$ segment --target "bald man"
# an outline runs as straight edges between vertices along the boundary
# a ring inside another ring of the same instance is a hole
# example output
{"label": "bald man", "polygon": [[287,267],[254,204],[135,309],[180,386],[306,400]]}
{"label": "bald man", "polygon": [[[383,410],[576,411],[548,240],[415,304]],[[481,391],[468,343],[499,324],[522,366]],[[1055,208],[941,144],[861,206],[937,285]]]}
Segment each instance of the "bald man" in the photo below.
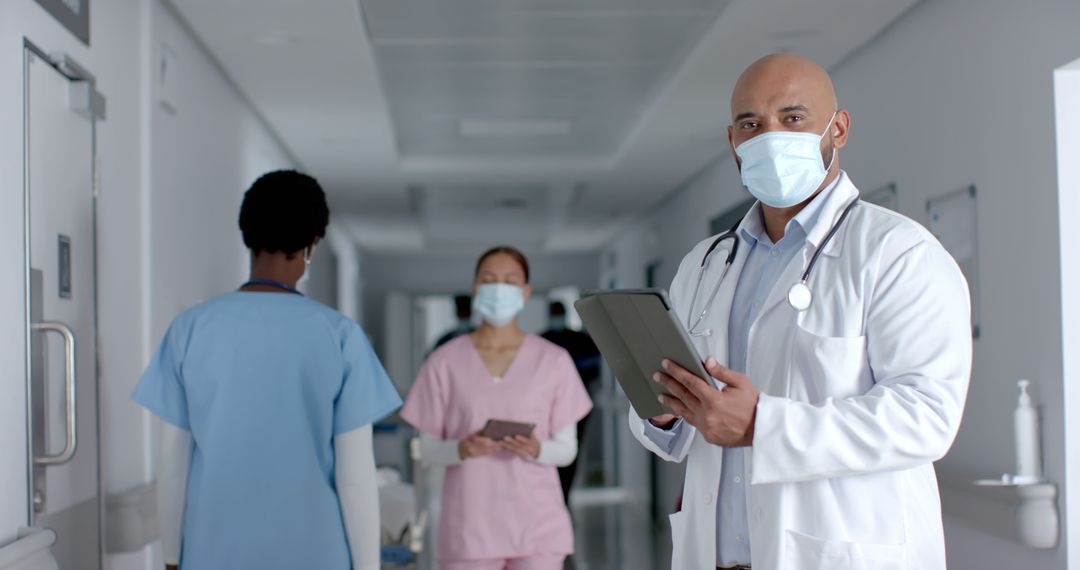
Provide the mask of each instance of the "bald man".
{"label": "bald man", "polygon": [[969,290],[955,262],[927,230],[901,215],[860,201],[858,190],[840,167],[840,151],[848,142],[850,114],[838,106],[830,77],[818,64],[797,55],[768,55],[742,73],[732,95],[729,140],[743,185],[758,201],[731,231],[702,241],[684,258],[671,288],[671,300],[712,378],[703,379],[666,359],[654,377],[669,393],[659,400],[674,413],[643,421],[631,410],[630,427],[642,444],[666,461],[688,461],[681,511],[672,515],[673,569],[748,568],[786,570],[938,570],[946,567],[938,488],[933,465],[952,445],[962,414],[972,364]]}

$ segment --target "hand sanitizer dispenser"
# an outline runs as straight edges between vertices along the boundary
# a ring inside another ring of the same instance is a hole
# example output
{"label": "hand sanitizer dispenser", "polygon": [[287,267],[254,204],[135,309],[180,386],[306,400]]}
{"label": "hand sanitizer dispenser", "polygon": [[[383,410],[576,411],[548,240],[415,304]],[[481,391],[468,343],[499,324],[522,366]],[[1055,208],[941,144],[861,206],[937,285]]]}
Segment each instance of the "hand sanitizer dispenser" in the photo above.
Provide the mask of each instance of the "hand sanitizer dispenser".
{"label": "hand sanitizer dispenser", "polygon": [[1018,484],[1034,483],[1042,480],[1041,451],[1038,409],[1033,404],[1028,390],[1030,385],[1029,380],[1019,380],[1018,385],[1020,392],[1017,406],[1014,412],[1014,421],[1017,468],[1014,481]]}
{"label": "hand sanitizer dispenser", "polygon": [[1060,532],[1056,501],[1057,495],[1056,485],[1044,479],[1042,468],[1040,426],[1038,411],[1029,393],[1030,380],[1019,380],[1018,385],[1020,393],[1014,413],[1014,432],[1016,452],[1016,472],[1002,475],[999,479],[985,479],[974,482],[979,487],[1014,488],[1020,503],[1015,514],[1017,537],[1022,544],[1032,548],[1047,549],[1056,547]]}

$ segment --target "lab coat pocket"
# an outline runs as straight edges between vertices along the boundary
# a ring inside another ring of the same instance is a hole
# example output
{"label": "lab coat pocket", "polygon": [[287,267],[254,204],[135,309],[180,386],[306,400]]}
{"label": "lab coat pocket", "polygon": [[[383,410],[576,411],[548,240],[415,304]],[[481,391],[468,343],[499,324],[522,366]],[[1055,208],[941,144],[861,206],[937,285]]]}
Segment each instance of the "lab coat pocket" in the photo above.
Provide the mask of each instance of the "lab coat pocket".
{"label": "lab coat pocket", "polygon": [[831,540],[814,537],[791,530],[787,530],[785,549],[786,554],[784,568],[788,570],[902,570],[906,568],[904,544],[883,544],[861,543]]}
{"label": "lab coat pocket", "polygon": [[867,360],[865,336],[845,337],[820,336],[796,325],[791,355],[790,381],[788,385],[788,396],[796,400],[817,403],[829,398],[840,398],[863,394],[873,386]]}

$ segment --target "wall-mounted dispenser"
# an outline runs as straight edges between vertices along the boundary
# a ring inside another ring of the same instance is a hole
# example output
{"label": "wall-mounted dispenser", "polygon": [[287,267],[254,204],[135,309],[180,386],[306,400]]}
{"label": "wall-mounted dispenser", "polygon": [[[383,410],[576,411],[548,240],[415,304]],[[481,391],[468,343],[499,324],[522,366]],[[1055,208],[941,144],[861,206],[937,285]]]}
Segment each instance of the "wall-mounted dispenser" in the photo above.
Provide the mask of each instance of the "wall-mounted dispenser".
{"label": "wall-mounted dispenser", "polygon": [[1020,392],[1017,406],[1014,412],[1014,430],[1016,458],[1016,471],[1013,480],[1019,484],[1039,482],[1043,480],[1039,419],[1038,411],[1032,402],[1029,392],[1030,380],[1022,379],[1017,382]]}
{"label": "wall-mounted dispenser", "polygon": [[976,486],[1015,487],[1020,501],[1015,520],[1019,539],[1025,545],[1034,548],[1054,548],[1057,544],[1059,532],[1059,517],[1056,506],[1057,489],[1055,484],[1045,480],[1042,470],[1041,437],[1038,410],[1029,394],[1030,380],[1018,380],[1020,393],[1014,415],[1014,433],[1016,448],[1016,473],[1003,474],[999,479],[990,479],[975,481]]}

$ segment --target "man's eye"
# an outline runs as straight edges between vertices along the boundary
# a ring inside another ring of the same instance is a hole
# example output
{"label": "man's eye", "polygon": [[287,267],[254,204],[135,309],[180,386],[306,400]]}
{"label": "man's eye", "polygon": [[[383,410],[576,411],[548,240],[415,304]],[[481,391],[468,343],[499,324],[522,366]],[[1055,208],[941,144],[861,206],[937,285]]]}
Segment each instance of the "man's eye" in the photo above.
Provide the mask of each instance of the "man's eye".
{"label": "man's eye", "polygon": [[787,122],[791,123],[800,122],[805,118],[797,115],[787,117]]}
{"label": "man's eye", "polygon": [[754,122],[745,122],[740,125],[741,129],[746,130],[751,130],[757,128],[758,124]]}

